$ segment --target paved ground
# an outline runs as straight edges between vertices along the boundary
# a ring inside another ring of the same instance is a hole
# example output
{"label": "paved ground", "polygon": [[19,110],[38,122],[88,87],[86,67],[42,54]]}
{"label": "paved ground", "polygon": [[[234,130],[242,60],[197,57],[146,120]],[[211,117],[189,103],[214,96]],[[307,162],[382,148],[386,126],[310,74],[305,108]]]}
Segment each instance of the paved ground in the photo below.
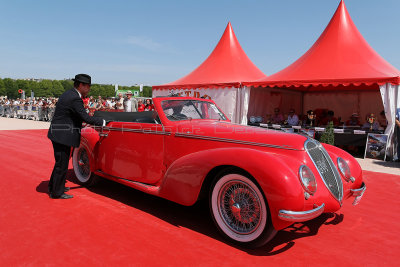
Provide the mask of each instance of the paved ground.
{"label": "paved ground", "polygon": [[38,121],[28,120],[19,119],[9,118],[0,117],[0,130],[17,130],[38,129],[48,129],[50,124],[49,122]]}
{"label": "paved ground", "polygon": [[[7,118],[0,117],[0,130],[12,130],[35,129],[48,129],[50,124],[49,122],[36,121],[19,119]],[[363,170],[399,175],[400,175],[400,162],[386,162],[378,160],[357,158],[357,159],[361,166]]]}
{"label": "paved ground", "polygon": [[376,172],[385,173],[389,174],[400,175],[400,162],[385,162],[380,160],[368,159],[363,159],[357,158],[357,159],[363,170],[366,170]]}

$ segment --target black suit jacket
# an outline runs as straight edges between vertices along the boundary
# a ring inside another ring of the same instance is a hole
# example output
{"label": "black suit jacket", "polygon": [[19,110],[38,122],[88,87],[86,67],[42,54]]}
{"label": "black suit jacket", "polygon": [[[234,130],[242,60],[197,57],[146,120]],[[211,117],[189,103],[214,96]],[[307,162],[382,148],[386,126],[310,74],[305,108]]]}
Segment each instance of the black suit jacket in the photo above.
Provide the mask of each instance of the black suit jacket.
{"label": "black suit jacket", "polygon": [[89,116],[84,108],[83,102],[75,88],[63,93],[58,100],[52,121],[48,133],[48,138],[54,142],[73,147],[79,147],[80,143],[80,133],[82,126],[82,122],[98,126],[103,126],[103,119]]}

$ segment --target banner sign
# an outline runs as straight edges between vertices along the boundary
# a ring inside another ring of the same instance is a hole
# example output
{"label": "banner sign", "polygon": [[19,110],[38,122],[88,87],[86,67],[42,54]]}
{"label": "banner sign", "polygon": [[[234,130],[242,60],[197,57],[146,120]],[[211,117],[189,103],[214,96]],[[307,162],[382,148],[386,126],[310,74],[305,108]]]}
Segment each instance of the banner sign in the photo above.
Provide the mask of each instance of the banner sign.
{"label": "banner sign", "polygon": [[369,158],[381,160],[385,160],[386,158],[386,150],[388,139],[388,135],[384,134],[379,134],[369,133],[367,138],[366,147],[365,151],[364,158]]}

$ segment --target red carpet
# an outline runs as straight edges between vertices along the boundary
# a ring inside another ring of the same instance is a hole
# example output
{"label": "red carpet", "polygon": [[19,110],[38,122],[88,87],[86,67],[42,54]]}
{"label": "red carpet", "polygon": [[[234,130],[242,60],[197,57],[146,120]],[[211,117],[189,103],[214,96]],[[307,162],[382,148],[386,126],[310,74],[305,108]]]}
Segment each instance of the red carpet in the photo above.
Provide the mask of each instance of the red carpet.
{"label": "red carpet", "polygon": [[313,266],[374,266],[378,265],[395,266],[400,252],[399,232],[400,214],[400,176],[369,172],[364,172],[367,190],[361,203],[354,208],[348,199],[339,213],[324,215],[312,221],[296,224],[278,233],[269,245],[255,250],[247,250],[232,246],[221,239],[208,214],[207,206],[202,202],[193,207],[184,207],[103,179],[98,186],[90,190],[80,187],[72,182],[74,177],[71,165],[68,184],[74,197],[70,200],[51,200],[47,194],[47,182],[53,166],[52,147],[46,136],[46,130],[30,130],[26,131],[0,131],[0,266],[31,265],[114,265],[202,265],[213,266],[220,265],[237,266],[254,265]]}

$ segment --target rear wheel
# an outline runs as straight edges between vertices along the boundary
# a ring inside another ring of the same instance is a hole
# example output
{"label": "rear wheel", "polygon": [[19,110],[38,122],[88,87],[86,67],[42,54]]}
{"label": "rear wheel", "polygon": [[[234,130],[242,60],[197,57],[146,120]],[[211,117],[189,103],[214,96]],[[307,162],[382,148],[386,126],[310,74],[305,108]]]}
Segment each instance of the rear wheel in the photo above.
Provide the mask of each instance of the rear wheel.
{"label": "rear wheel", "polygon": [[85,186],[91,186],[95,184],[97,180],[98,179],[96,175],[92,173],[91,169],[89,156],[87,151],[85,147],[81,145],[78,149],[74,149],[73,158],[73,164],[74,170],[78,183]]}
{"label": "rear wheel", "polygon": [[225,170],[217,176],[212,184],[209,200],[211,213],[214,221],[219,231],[227,238],[235,243],[249,247],[258,247],[264,245],[275,236],[276,232],[272,225],[268,206],[264,196],[257,185],[246,174],[233,170]]}

